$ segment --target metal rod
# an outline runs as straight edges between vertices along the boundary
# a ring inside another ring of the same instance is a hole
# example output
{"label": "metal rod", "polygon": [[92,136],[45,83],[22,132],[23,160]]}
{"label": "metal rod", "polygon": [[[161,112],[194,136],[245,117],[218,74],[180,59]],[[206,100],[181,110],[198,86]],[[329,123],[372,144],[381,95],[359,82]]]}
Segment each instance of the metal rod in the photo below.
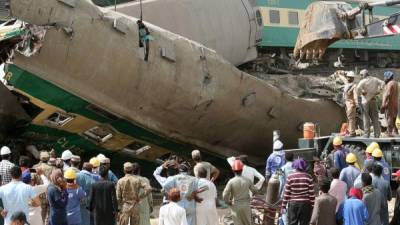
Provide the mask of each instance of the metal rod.
{"label": "metal rod", "polygon": [[116,13],[117,10],[117,0],[114,0],[114,9]]}
{"label": "metal rod", "polygon": [[140,0],[140,20],[143,21],[143,17],[142,8],[142,0]]}
{"label": "metal rod", "polygon": [[386,1],[381,1],[370,3],[367,4],[372,7],[379,6],[390,6],[398,4],[400,4],[400,0],[384,0]]}

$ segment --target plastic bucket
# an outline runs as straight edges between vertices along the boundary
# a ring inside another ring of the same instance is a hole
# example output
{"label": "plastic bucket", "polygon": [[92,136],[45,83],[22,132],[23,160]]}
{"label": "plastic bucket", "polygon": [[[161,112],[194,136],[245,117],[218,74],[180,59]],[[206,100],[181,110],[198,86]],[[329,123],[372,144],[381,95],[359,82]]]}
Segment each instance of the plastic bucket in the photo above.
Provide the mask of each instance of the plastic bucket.
{"label": "plastic bucket", "polygon": [[303,129],[303,138],[306,139],[313,139],[315,136],[315,124],[310,122],[306,122],[305,124],[304,122]]}

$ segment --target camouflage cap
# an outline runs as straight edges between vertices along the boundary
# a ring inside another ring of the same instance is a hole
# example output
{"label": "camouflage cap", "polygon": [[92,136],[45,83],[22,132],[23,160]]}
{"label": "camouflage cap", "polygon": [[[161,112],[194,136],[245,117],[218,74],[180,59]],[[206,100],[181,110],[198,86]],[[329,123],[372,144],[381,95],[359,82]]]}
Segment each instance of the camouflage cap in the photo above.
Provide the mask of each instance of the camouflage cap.
{"label": "camouflage cap", "polygon": [[49,152],[47,151],[41,151],[40,154],[40,160],[49,160],[50,156]]}
{"label": "camouflage cap", "polygon": [[76,162],[81,162],[81,160],[80,156],[77,155],[73,155],[71,159],[71,161]]}
{"label": "camouflage cap", "polygon": [[49,165],[51,166],[55,166],[56,164],[56,158],[53,158],[51,157],[48,162]]}
{"label": "camouflage cap", "polygon": [[124,170],[129,171],[131,171],[133,168],[133,164],[130,162],[126,162],[125,164],[124,162],[123,168],[124,166]]}

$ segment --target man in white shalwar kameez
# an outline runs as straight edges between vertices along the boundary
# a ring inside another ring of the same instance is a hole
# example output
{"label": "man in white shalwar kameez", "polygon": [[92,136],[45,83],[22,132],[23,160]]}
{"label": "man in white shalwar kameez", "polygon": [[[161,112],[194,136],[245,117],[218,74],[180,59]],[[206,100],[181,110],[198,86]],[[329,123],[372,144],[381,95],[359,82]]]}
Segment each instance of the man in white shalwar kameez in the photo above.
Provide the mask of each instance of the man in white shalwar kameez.
{"label": "man in white shalwar kameez", "polygon": [[202,203],[197,203],[196,208],[196,225],[218,225],[218,217],[216,205],[217,192],[216,187],[214,183],[207,179],[207,171],[201,167],[198,172],[199,181],[198,182],[198,197],[202,199]]}
{"label": "man in white shalwar kameez", "polygon": [[186,210],[177,204],[181,199],[180,192],[178,188],[171,188],[168,193],[169,203],[161,207],[159,213],[159,220],[158,225],[188,225],[186,218]]}

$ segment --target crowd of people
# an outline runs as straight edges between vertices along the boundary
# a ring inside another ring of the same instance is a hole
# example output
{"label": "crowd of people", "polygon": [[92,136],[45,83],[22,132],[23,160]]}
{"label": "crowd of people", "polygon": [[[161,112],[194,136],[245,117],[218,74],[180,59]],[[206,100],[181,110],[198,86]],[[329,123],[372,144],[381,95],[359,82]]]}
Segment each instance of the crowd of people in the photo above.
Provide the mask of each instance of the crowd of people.
{"label": "crowd of people", "polygon": [[[21,156],[17,165],[10,161],[12,153],[9,147],[3,146],[0,152],[1,157],[0,168],[0,197],[2,204],[0,211],[6,225],[26,224],[39,225],[150,225],[150,215],[153,210],[152,188],[148,179],[140,175],[141,168],[138,163],[127,162],[123,164],[124,176],[119,179],[110,169],[110,159],[101,154],[82,163],[80,157],[67,150],[63,152],[60,158],[56,158],[54,152],[40,151],[40,162],[32,166],[31,159],[25,156]],[[220,171],[213,165],[202,160],[200,151],[194,150],[192,154],[192,159],[195,164],[192,170],[190,165],[177,156],[172,156],[154,171],[154,177],[161,185],[164,196],[163,202],[159,212],[159,225],[213,225],[219,223],[216,205],[217,189],[213,182],[219,177]],[[241,202],[245,203],[250,201],[249,192],[243,193],[237,192],[236,188],[240,186],[240,182],[232,181],[224,193],[224,199],[231,204],[237,205]],[[258,177],[257,186],[259,190],[263,185],[265,179],[256,169],[245,165],[240,161],[244,175],[249,178],[242,180],[249,185]],[[250,210],[243,213],[235,215],[235,221],[250,220]],[[228,163],[237,164],[236,157],[228,158]],[[249,208],[248,204],[244,204],[245,208]]]}
{"label": "crowd of people", "polygon": [[281,186],[282,203],[280,211],[281,215],[280,220],[281,224],[298,225],[334,225],[338,224],[353,225],[395,225],[400,224],[400,210],[399,206],[400,188],[396,192],[396,201],[394,211],[394,216],[389,223],[388,201],[392,200],[392,193],[390,185],[391,176],[395,177],[396,181],[400,183],[400,170],[393,174],[390,173],[390,169],[377,142],[372,142],[366,149],[362,164],[359,156],[343,147],[341,137],[337,136],[333,142],[333,150],[327,157],[323,166],[319,160],[315,160],[312,172],[306,161],[300,158],[293,161],[293,154],[289,152],[282,152],[282,143],[278,140],[273,152],[267,160],[266,173],[268,179],[268,175],[282,173]]}
{"label": "crowd of people", "polygon": [[[348,118],[347,135],[352,137],[356,136],[356,132],[357,126],[356,122],[357,108],[361,111],[363,122],[363,137],[370,137],[370,128],[372,123],[375,138],[379,138],[381,135],[381,125],[379,121],[379,112],[385,115],[385,119],[387,124],[386,133],[387,136],[392,137],[399,134],[395,125],[398,111],[398,85],[394,78],[395,74],[391,71],[386,71],[384,74],[384,81],[383,81],[376,77],[370,76],[367,68],[360,71],[361,80],[357,84],[355,81],[355,73],[352,71],[338,71],[333,75],[337,75],[344,83],[343,98],[345,102],[347,120]],[[377,98],[381,93],[383,89],[382,101],[379,111],[378,107]]]}
{"label": "crowd of people", "polygon": [[[231,210],[231,215],[234,225],[252,225],[252,212],[250,206],[252,195],[261,194],[262,187],[272,179],[278,179],[280,184],[279,192],[277,197],[282,199],[279,214],[279,223],[293,225],[334,225],[338,224],[353,225],[400,225],[400,188],[396,193],[396,201],[393,219],[389,223],[388,203],[392,198],[390,183],[391,175],[400,183],[400,171],[392,175],[377,143],[371,143],[366,149],[363,164],[359,156],[343,147],[341,138],[337,136],[333,142],[333,151],[322,161],[315,158],[313,166],[300,157],[295,159],[292,152],[283,150],[283,143],[279,140],[274,141],[274,151],[267,159],[265,176],[247,164],[246,156],[232,157],[226,159],[235,175],[226,184],[221,197]],[[48,225],[150,225],[150,215],[153,210],[152,188],[148,179],[140,175],[141,169],[138,163],[125,162],[123,166],[124,176],[119,179],[110,169],[110,159],[101,154],[82,163],[80,157],[67,150],[58,158],[46,151],[40,152],[40,162],[31,167],[31,159],[25,156],[21,156],[17,165],[11,162],[11,150],[5,146],[0,149],[1,160],[0,167],[0,197],[2,204],[0,211],[6,225],[17,224]],[[158,216],[158,225],[217,225],[220,221],[217,212],[216,202],[218,195],[214,182],[220,175],[220,171],[210,163],[202,160],[201,151],[192,150],[193,170],[189,163],[174,155],[154,170],[153,176],[162,188],[163,200]]]}
{"label": "crowd of people", "polygon": [[17,165],[11,162],[11,149],[5,146],[0,149],[1,160],[0,167],[0,177],[1,181],[0,196],[2,204],[1,213],[5,225],[15,224],[48,225],[113,225],[117,224],[126,225],[150,225],[150,215],[152,208],[152,200],[150,183],[147,178],[140,176],[140,164],[128,162],[123,164],[125,176],[120,179],[110,170],[110,159],[101,154],[96,157],[91,158],[89,162],[81,163],[81,158],[68,150],[64,151],[60,158],[56,158],[46,151],[40,152],[40,163],[31,166],[31,159],[25,156],[21,156]]}

